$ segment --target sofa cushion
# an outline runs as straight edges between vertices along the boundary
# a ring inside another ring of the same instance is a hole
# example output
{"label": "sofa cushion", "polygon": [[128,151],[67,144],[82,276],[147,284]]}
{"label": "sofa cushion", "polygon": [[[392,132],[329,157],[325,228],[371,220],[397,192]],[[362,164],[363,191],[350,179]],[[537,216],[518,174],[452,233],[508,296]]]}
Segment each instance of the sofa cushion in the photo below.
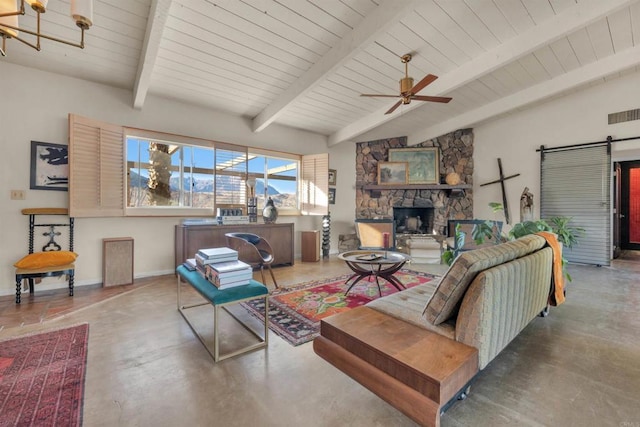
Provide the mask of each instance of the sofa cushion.
{"label": "sofa cushion", "polygon": [[469,285],[479,272],[499,264],[522,257],[539,249],[545,245],[545,239],[536,235],[528,235],[519,239],[497,245],[462,253],[454,262],[443,277],[434,293],[425,306],[423,314],[427,321],[435,325],[445,322],[456,314],[463,296]]}
{"label": "sofa cushion", "polygon": [[436,279],[426,283],[391,294],[382,298],[376,299],[366,304],[366,306],[425,329],[430,330],[451,339],[455,339],[455,329],[453,323],[443,323],[439,325],[435,325],[425,321],[422,312],[426,303],[436,290],[440,279]]}

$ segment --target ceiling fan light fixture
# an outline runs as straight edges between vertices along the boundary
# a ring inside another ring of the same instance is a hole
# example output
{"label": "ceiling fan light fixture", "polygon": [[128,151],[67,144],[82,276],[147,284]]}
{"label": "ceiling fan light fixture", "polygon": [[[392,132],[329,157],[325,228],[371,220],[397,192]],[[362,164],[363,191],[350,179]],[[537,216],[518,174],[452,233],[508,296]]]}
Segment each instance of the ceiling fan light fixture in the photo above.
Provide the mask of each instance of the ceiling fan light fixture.
{"label": "ceiling fan light fixture", "polygon": [[406,105],[410,104],[412,100],[434,102],[445,103],[450,102],[452,98],[432,96],[419,96],[416,94],[437,79],[437,76],[432,74],[428,74],[421,79],[418,83],[414,84],[414,79],[408,75],[408,63],[412,60],[412,55],[408,53],[400,57],[401,58],[401,62],[405,64],[405,76],[400,79],[400,91],[399,95],[380,94],[362,94],[359,96],[370,97],[401,98],[384,114],[390,114],[396,110],[401,105]]}
{"label": "ceiling fan light fixture", "polygon": [[409,95],[414,85],[414,83],[413,85],[414,79],[410,77],[405,77],[400,80],[400,88],[401,94],[405,95]]}
{"label": "ceiling fan light fixture", "polygon": [[[0,0],[0,35],[2,38],[2,48],[0,51],[0,56],[6,56],[6,40],[13,38],[30,47],[38,51],[41,50],[40,40],[42,38],[83,49],[84,47],[84,32],[92,26],[93,20],[93,7],[92,0],[71,0],[70,14],[77,26],[81,29],[80,42],[72,42],[48,35],[41,32],[41,26],[40,15],[46,12],[46,7],[49,0]],[[29,5],[36,13],[37,17],[37,30],[33,31],[20,27],[18,17],[25,14],[25,3]],[[19,37],[20,31],[36,37],[35,43],[31,42]]]}

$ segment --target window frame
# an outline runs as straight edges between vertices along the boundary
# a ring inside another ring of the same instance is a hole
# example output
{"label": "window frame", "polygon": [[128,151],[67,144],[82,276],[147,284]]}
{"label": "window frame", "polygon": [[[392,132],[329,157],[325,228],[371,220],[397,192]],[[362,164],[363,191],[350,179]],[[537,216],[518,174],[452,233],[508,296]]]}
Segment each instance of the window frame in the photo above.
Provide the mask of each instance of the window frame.
{"label": "window frame", "polygon": [[[303,155],[299,155],[283,152],[258,148],[248,147],[248,154],[250,158],[253,155],[263,157],[267,159],[286,160],[292,160],[296,162],[296,188],[295,192],[296,202],[294,208],[288,208],[279,206],[277,207],[279,215],[283,216],[296,215],[301,215],[301,188],[300,181],[302,178],[302,171]],[[269,171],[265,165],[261,179],[264,179],[265,185],[265,191],[264,198],[265,202],[268,197],[267,190],[269,183]],[[248,175],[258,178],[257,173],[253,173],[248,171]],[[262,206],[258,205],[258,210],[261,212],[264,207],[264,203]]]}
{"label": "window frame", "polygon": [[[289,159],[297,161],[296,188],[296,209],[280,209],[280,215],[323,215],[328,213],[327,195],[328,191],[328,153],[309,155],[303,155],[259,148],[230,143],[124,126],[103,122],[69,113],[69,145],[70,169],[69,202],[70,216],[79,217],[214,217],[215,209],[224,206],[217,204],[214,188],[214,206],[210,208],[197,208],[174,206],[128,207],[128,162],[126,149],[127,137],[134,137],[166,143],[245,152],[247,157],[245,174],[242,179],[243,202],[237,206],[247,208],[246,181],[249,175],[248,168],[248,159],[249,153],[275,159]],[[309,194],[313,195],[311,202],[314,209],[309,210]],[[309,171],[305,171],[306,164],[313,164]],[[309,158],[313,159],[311,163],[307,163]],[[307,190],[313,188],[312,193]]]}
{"label": "window frame", "polygon": [[[124,169],[124,194],[126,199],[129,191],[128,176],[128,166],[129,162],[128,158],[127,147],[129,138],[134,138],[157,142],[161,142],[172,145],[207,148],[214,150],[214,158],[215,156],[215,142],[198,138],[194,138],[178,135],[159,132],[136,128],[123,127],[123,133],[124,145],[123,149]],[[196,217],[205,216],[213,217],[215,209],[215,200],[212,208],[199,208],[180,206],[129,206],[128,202],[125,198],[124,207],[124,214],[131,217],[142,216],[192,216]],[[181,159],[181,164],[177,167],[183,174],[184,166],[184,159]],[[212,179],[216,176],[212,164]],[[183,188],[179,197],[180,198],[184,197]]]}

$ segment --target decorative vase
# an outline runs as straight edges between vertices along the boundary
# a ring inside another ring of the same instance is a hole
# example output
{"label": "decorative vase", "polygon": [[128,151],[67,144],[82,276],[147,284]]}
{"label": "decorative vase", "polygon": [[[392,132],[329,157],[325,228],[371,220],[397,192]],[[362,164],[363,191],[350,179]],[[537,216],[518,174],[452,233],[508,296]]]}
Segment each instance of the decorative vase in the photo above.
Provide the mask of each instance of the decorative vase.
{"label": "decorative vase", "polygon": [[262,212],[264,223],[275,223],[278,216],[278,212],[271,197],[269,197]]}
{"label": "decorative vase", "polygon": [[448,174],[447,173],[445,180],[446,184],[451,185],[457,185],[461,183],[461,179],[459,174],[453,172]]}

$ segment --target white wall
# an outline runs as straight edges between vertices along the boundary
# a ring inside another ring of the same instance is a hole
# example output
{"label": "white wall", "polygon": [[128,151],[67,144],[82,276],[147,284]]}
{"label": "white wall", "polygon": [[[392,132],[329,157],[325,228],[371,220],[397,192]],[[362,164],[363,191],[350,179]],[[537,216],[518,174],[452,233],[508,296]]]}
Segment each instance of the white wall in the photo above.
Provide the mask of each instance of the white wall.
{"label": "white wall", "polygon": [[331,253],[338,253],[338,243],[340,234],[348,234],[355,233],[355,195],[356,173],[355,167],[356,163],[355,153],[356,149],[355,144],[350,142],[340,144],[331,146],[329,150],[329,157],[330,169],[337,169],[336,192],[336,203],[329,206],[331,217]]}
{"label": "white wall", "polygon": [[[31,140],[66,144],[68,140],[68,114],[73,113],[112,123],[301,154],[327,152],[326,138],[317,134],[271,124],[264,132],[252,133],[250,119],[237,117],[148,95],[142,111],[132,109],[132,91],[119,89],[0,62],[0,94],[4,108],[0,116],[0,145],[3,154],[0,158],[0,198],[2,202],[0,208],[0,296],[15,293],[14,263],[27,252],[28,218],[20,214],[21,209],[29,207],[68,207],[68,192],[29,190],[29,161]],[[80,285],[102,282],[102,238],[130,236],[134,238],[135,244],[134,272],[137,277],[173,272],[174,225],[179,222],[179,218],[79,218],[76,222],[76,250],[80,255],[77,261],[76,283]],[[299,254],[300,230],[320,229],[321,217],[281,217],[279,222],[294,222],[296,233],[296,254]],[[14,189],[26,191],[26,201],[10,200],[10,191]],[[67,286],[62,282],[48,279],[38,289]]]}
{"label": "white wall", "polygon": [[[503,220],[504,216],[500,213],[493,213],[488,206],[489,202],[503,202],[499,183],[480,188],[480,184],[496,180],[499,176],[497,158],[501,158],[505,177],[519,172],[520,176],[505,182],[512,223],[519,222],[519,198],[526,185],[534,195],[535,215],[539,218],[540,186],[540,154],[535,151],[542,145],[549,147],[600,141],[611,135],[614,139],[640,136],[640,121],[608,125],[608,114],[633,109],[640,108],[640,73],[635,72],[585,89],[558,99],[552,100],[489,122],[474,127],[474,217]],[[640,159],[640,140],[612,143],[612,160],[623,160]]]}

